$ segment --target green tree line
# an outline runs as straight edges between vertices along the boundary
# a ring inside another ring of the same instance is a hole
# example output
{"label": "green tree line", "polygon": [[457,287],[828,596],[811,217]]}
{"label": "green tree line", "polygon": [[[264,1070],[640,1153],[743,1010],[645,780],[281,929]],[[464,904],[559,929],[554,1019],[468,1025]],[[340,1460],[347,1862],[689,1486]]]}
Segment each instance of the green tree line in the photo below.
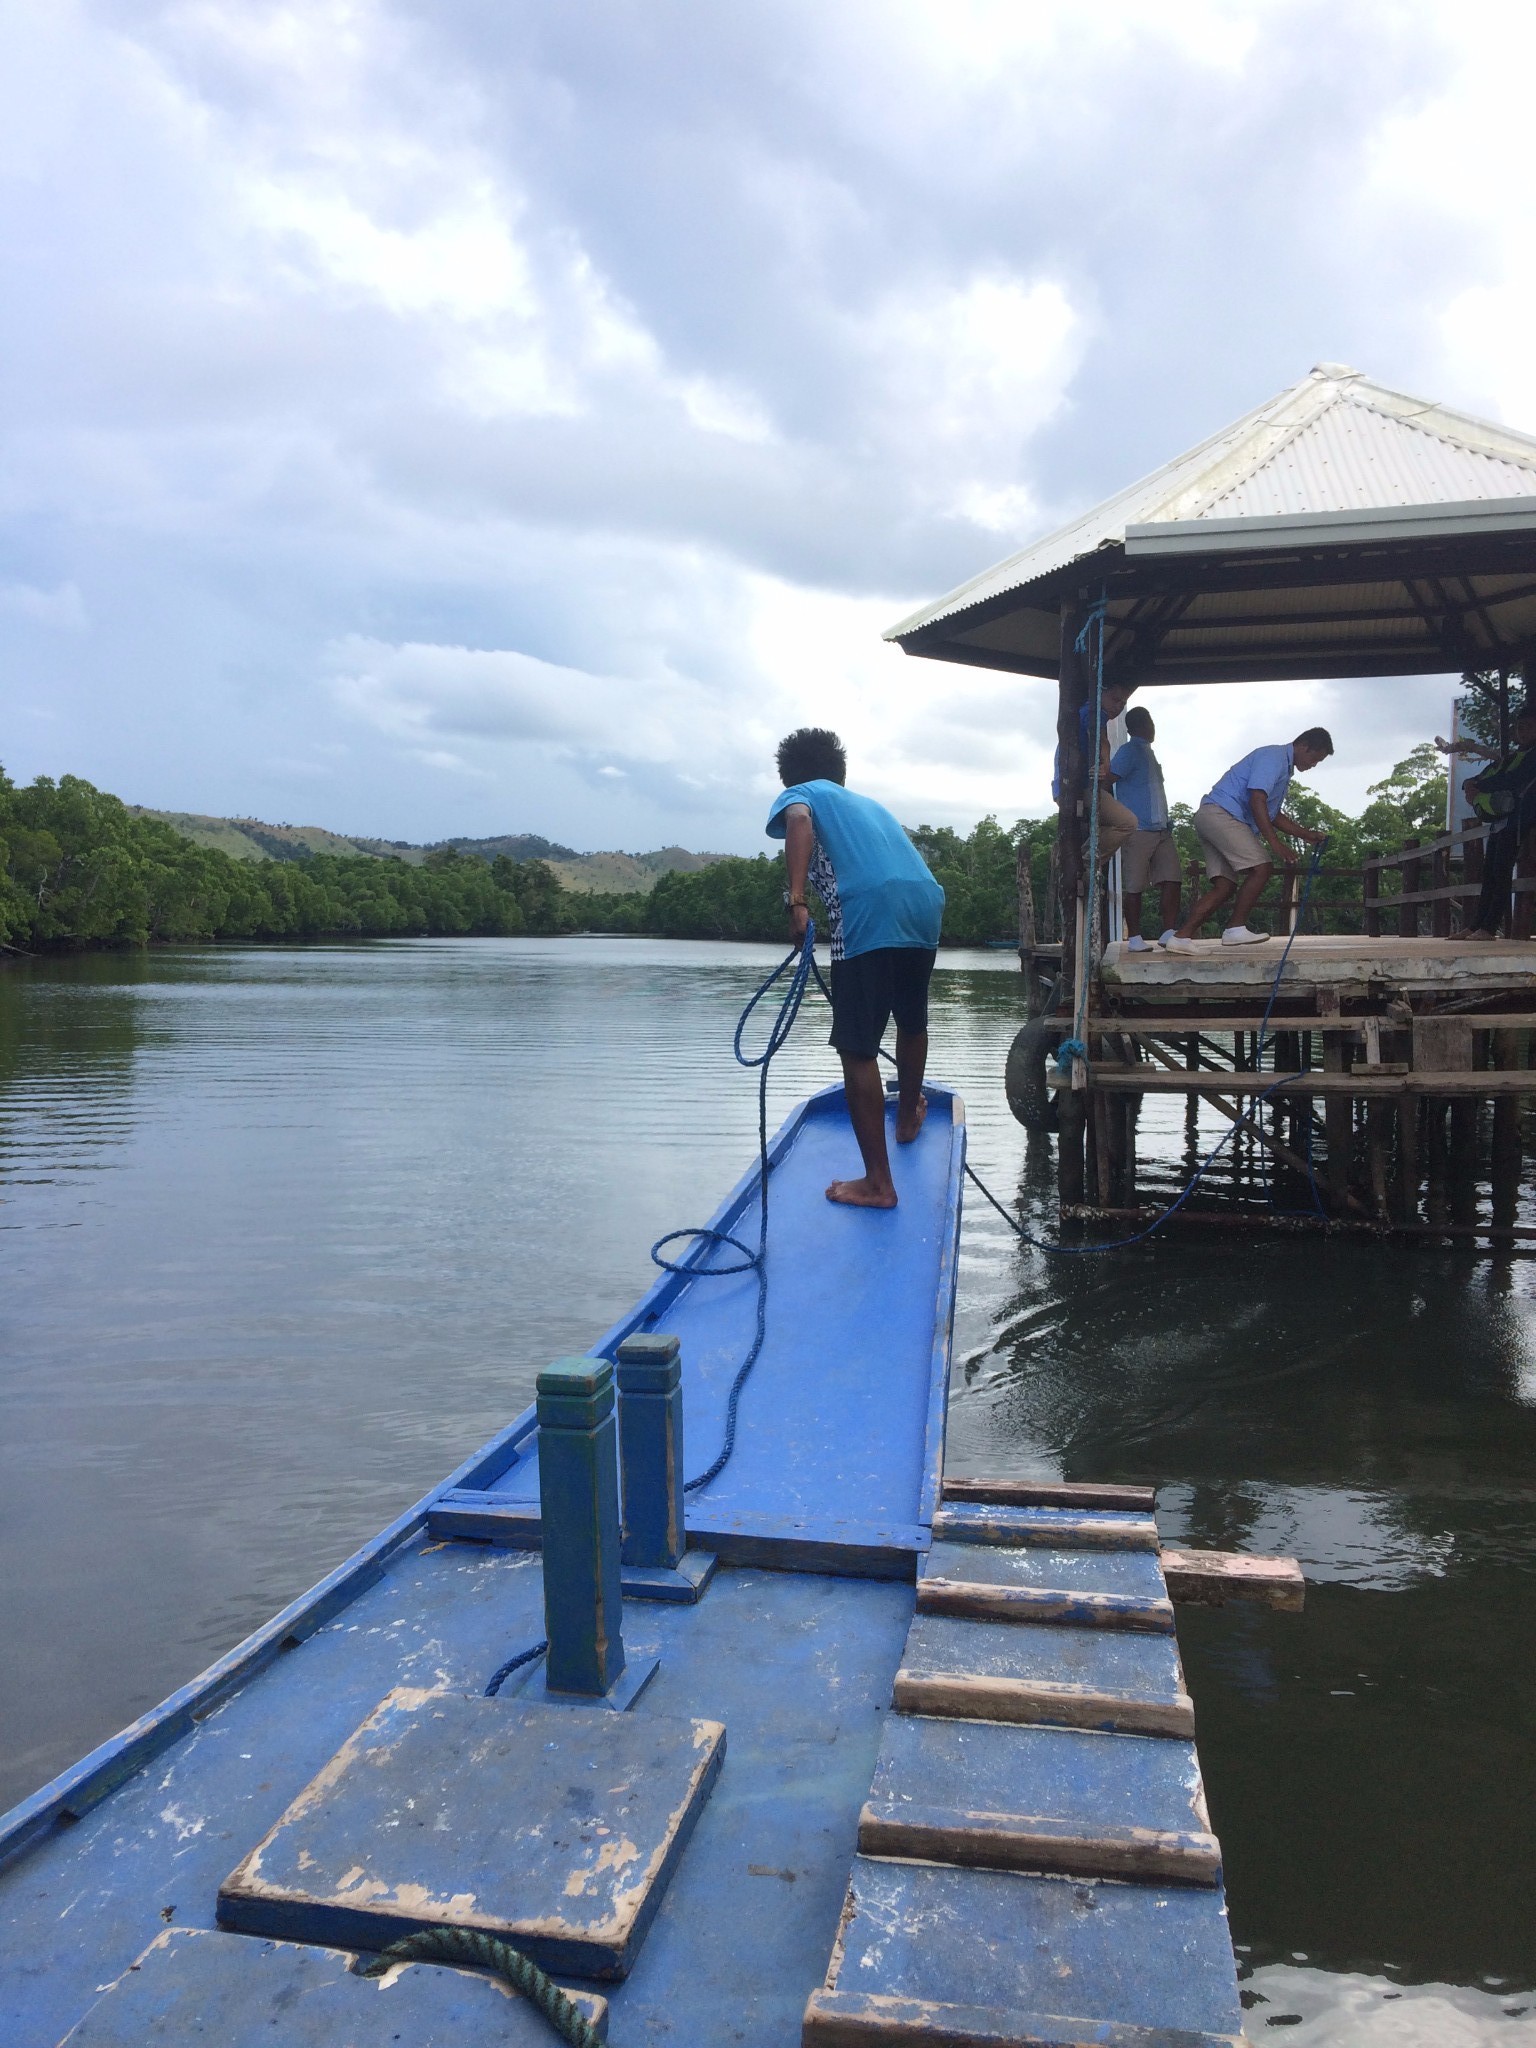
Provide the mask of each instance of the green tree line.
{"label": "green tree line", "polygon": [[[167,824],[133,813],[118,799],[71,775],[18,788],[0,770],[0,944],[24,950],[211,940],[458,935],[556,935],[578,930],[777,942],[785,934],[782,855],[722,859],[699,871],[663,873],[650,894],[588,894],[568,890],[544,860],[483,859],[446,847],[417,867],[395,860],[321,854],[288,861],[244,862],[188,840]],[[1287,803],[1305,823],[1324,825],[1332,835],[1325,873],[1313,897],[1323,929],[1358,929],[1363,862],[1441,829],[1446,799],[1444,771],[1434,748],[1425,744],[1369,790],[1370,802],[1357,819],[1334,809],[1303,784],[1294,784]],[[948,827],[920,826],[910,836],[946,892],[944,942],[963,945],[1017,937],[1017,850],[1026,844],[1036,907],[1047,903],[1057,820],[1051,816],[1004,826],[989,816],[965,836]],[[1174,828],[1186,864],[1199,855],[1188,808],[1175,807]]]}

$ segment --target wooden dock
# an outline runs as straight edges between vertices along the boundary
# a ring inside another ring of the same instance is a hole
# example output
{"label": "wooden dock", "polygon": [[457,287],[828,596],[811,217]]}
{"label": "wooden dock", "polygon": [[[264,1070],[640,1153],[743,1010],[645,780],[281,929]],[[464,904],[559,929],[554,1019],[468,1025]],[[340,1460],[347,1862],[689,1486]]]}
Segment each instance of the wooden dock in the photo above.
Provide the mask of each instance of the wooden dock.
{"label": "wooden dock", "polygon": [[1144,1097],[1176,1095],[1242,1127],[1230,1148],[1232,1163],[1180,1212],[1180,1224],[1347,1230],[1516,1244],[1536,1231],[1516,1221],[1523,1162],[1521,1107],[1536,1090],[1529,1059],[1536,1022],[1536,945],[1527,940],[1305,934],[1240,948],[1205,940],[1194,955],[1107,947],[1094,973],[1088,1017],[1088,1057],[1071,1075],[1050,1074],[1059,1105],[1058,1185],[1064,1215],[1125,1222],[1158,1211],[1138,1185],[1137,1125]]}

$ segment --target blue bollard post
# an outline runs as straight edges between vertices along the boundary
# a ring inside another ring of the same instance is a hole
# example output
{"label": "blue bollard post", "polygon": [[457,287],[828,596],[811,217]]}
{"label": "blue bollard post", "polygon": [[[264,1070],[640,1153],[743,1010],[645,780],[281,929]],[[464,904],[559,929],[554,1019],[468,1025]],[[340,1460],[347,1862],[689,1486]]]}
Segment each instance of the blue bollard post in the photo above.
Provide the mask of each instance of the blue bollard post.
{"label": "blue bollard post", "polygon": [[675,1570],[685,1550],[683,1514],[681,1364],[677,1337],[649,1334],[631,1336],[619,1345],[617,1356],[620,1450],[623,1478],[622,1559],[623,1565]]}
{"label": "blue bollard post", "polygon": [[596,1697],[606,1694],[623,1674],[625,1659],[621,1625],[620,1542],[612,1366],[604,1359],[577,1357],[560,1360],[537,1375],[537,1403],[545,1613],[548,1644],[546,1682],[550,1691]]}
{"label": "blue bollard post", "polygon": [[618,1347],[619,1428],[623,1479],[622,1588],[628,1597],[696,1602],[716,1567],[714,1554],[687,1550],[684,1518],[683,1419],[679,1346],[677,1337],[648,1332],[628,1337]]}

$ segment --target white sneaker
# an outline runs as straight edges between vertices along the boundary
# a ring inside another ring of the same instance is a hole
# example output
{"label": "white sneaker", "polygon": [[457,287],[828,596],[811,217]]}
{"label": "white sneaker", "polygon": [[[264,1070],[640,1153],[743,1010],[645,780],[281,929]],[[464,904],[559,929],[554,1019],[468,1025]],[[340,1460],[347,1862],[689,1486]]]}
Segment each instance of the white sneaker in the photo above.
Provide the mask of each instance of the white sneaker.
{"label": "white sneaker", "polygon": [[1154,950],[1153,944],[1138,934],[1129,938],[1126,943],[1126,951],[1138,953]]}
{"label": "white sneaker", "polygon": [[1199,951],[1198,943],[1194,940],[1173,934],[1159,942],[1162,948],[1171,953],[1185,955],[1193,955]]}
{"label": "white sneaker", "polygon": [[1253,944],[1266,942],[1271,935],[1245,926],[1229,926],[1222,934],[1222,944],[1232,946]]}
{"label": "white sneaker", "polygon": [[1176,928],[1169,928],[1160,934],[1157,943],[1163,947],[1167,947],[1169,942],[1176,936]]}

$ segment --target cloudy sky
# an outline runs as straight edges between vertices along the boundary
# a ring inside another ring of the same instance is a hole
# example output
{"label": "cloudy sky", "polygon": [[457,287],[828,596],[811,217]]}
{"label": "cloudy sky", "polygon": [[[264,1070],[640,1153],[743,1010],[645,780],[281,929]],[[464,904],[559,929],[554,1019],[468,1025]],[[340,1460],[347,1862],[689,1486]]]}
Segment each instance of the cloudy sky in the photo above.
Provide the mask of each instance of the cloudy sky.
{"label": "cloudy sky", "polygon": [[[1536,11],[1469,0],[1159,0],[930,0],[420,0],[0,0],[0,758],[14,777],[78,772],[133,801],[416,839],[531,829],[578,846],[756,848],[777,735],[806,720],[840,727],[861,785],[915,824],[1042,812],[1054,713],[1050,685],[907,659],[880,641],[885,626],[1331,359],[1403,389],[1536,429],[1536,177],[1505,87],[1536,64]],[[1345,804],[1446,717],[1448,684],[1294,685],[1278,717],[1260,690],[1159,691],[1156,708],[1171,793],[1191,799],[1246,747],[1324,718],[1341,744],[1316,786]]]}

